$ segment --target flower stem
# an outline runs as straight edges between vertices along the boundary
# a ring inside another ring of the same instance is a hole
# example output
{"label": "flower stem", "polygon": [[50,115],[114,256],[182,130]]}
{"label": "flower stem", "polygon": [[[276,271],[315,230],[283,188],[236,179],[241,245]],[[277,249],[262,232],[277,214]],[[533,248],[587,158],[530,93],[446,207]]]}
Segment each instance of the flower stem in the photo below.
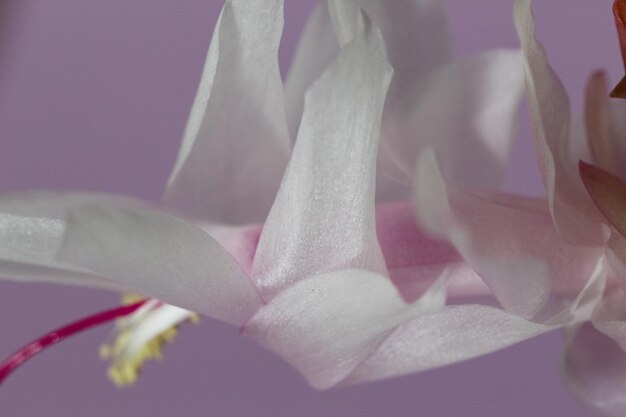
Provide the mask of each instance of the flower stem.
{"label": "flower stem", "polygon": [[121,306],[101,312],[92,315],[55,330],[39,338],[24,346],[0,364],[0,385],[18,367],[38,353],[47,348],[67,338],[68,337],[121,317],[131,314],[144,304],[147,300],[143,300],[132,304]]}

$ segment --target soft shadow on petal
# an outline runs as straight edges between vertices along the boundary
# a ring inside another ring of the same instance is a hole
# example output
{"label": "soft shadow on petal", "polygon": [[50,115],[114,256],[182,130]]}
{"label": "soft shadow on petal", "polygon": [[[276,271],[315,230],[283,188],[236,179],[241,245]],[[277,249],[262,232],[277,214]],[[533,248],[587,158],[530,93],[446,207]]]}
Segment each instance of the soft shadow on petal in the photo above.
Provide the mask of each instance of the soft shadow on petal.
{"label": "soft shadow on petal", "polygon": [[452,43],[447,21],[444,2],[440,0],[398,0],[383,2],[376,0],[352,0],[356,5],[364,9],[371,18],[375,26],[380,29],[384,39],[389,61],[394,70],[394,78],[391,83],[387,99],[385,112],[390,111],[397,111],[405,107],[415,96],[420,84],[428,78],[432,72],[447,64],[451,59]]}
{"label": "soft shadow on petal", "polygon": [[71,284],[122,291],[125,287],[120,283],[98,275],[81,267],[62,261],[56,257],[66,230],[66,214],[69,209],[86,204],[108,204],[120,207],[143,207],[146,203],[130,198],[103,194],[40,192],[10,193],[0,196],[0,275],[4,279],[22,281],[38,281]]}
{"label": "soft shadow on petal", "polygon": [[283,88],[278,65],[278,48],[283,25],[283,0],[262,1],[256,0],[232,0],[226,2],[218,23],[197,94],[184,135],[179,157],[168,183],[164,198],[166,203],[198,218],[227,223],[248,223],[262,221],[269,210],[284,171],[290,147],[283,102]]}
{"label": "soft shadow on petal", "polygon": [[450,364],[482,355],[507,347],[516,343],[538,335],[552,329],[548,326],[527,321],[522,318],[494,307],[478,305],[464,305],[460,306],[450,306],[440,311],[422,315],[398,327],[371,357],[360,366],[347,381],[353,383],[369,381],[426,370]]}
{"label": "soft shadow on petal", "polygon": [[417,315],[441,308],[444,302],[444,294],[442,285],[436,285],[414,304],[406,304],[386,277],[363,270],[340,270],[307,278],[292,286],[278,295],[268,304],[262,308],[244,328],[244,333],[284,359],[302,373],[311,385],[317,388],[329,388],[345,378],[363,361],[373,353],[393,329],[403,322]]}
{"label": "soft shadow on petal", "polygon": [[379,32],[363,16],[365,31],[344,48],[337,59],[307,93],[304,113],[295,148],[276,200],[265,224],[253,263],[253,276],[268,300],[281,290],[309,275],[335,269],[355,267],[385,273],[385,264],[376,238],[374,204],[376,164],[381,115],[386,92],[392,72],[386,59],[383,42]]}
{"label": "soft shadow on petal", "polygon": [[442,168],[447,179],[456,184],[474,189],[495,189],[500,185],[504,177],[514,137],[516,116],[524,88],[523,61],[520,51],[511,50],[495,50],[452,63],[434,73],[427,81],[413,103],[409,103],[403,113],[390,114],[383,127],[383,139],[381,143],[381,155],[384,172],[393,176],[398,181],[408,184],[412,182],[414,164],[420,152],[427,147],[433,147],[441,158]]}
{"label": "soft shadow on petal", "polygon": [[626,236],[626,182],[612,174],[592,165],[581,161],[579,165],[579,169],[580,175],[589,195],[608,223],[616,229],[622,236]]}
{"label": "soft shadow on petal", "polygon": [[213,238],[195,226],[169,215],[154,211],[113,208],[105,206],[86,206],[69,210],[64,240],[58,255],[59,259],[119,282],[124,287],[137,293],[152,296],[166,302],[192,310],[214,318],[236,324],[244,323],[261,305],[260,297],[243,269]]}
{"label": "soft shadow on petal", "polygon": [[612,339],[595,329],[591,323],[587,323],[576,329],[571,329],[562,365],[564,380],[569,389],[585,404],[607,416],[622,417],[626,414],[626,354]]}
{"label": "soft shadow on petal", "polygon": [[545,51],[534,35],[534,24],[529,0],[516,0],[514,10],[514,20],[526,60],[526,77],[529,107],[540,169],[548,194],[551,213],[558,231],[564,239],[579,244],[602,244],[602,237],[598,212],[586,195],[576,171],[575,165],[570,162],[569,153],[571,146],[569,101],[563,86],[549,64]]}
{"label": "soft shadow on petal", "polygon": [[418,219],[426,230],[452,243],[467,262],[492,289],[496,297],[507,310],[526,317],[532,317],[546,304],[551,291],[564,292],[572,298],[582,289],[591,276],[603,250],[570,245],[563,242],[554,228],[545,203],[541,200],[503,195],[481,196],[472,194],[446,183],[438,168],[438,164],[432,151],[425,151],[419,159],[415,187],[415,201]]}
{"label": "soft shadow on petal", "polygon": [[573,301],[545,323],[539,323],[528,321],[518,316],[491,306],[469,304],[465,305],[449,306],[439,310],[419,315],[396,328],[372,354],[357,367],[344,383],[357,383],[375,380],[422,371],[463,361],[495,351],[571,323],[577,323],[589,319],[592,310],[601,296],[604,286],[604,268],[599,262],[588,283]]}
{"label": "soft shadow on petal", "polygon": [[295,141],[303,112],[305,92],[321,75],[326,68],[336,57],[339,52],[339,46],[333,28],[328,9],[328,1],[321,1],[316,7],[308,21],[301,36],[285,82],[285,108],[291,140]]}

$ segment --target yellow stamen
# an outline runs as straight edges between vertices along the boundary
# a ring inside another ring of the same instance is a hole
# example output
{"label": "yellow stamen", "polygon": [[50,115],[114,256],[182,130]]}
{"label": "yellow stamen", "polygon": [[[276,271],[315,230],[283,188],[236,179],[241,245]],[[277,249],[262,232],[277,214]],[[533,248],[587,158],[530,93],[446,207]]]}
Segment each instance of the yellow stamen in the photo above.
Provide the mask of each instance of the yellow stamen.
{"label": "yellow stamen", "polygon": [[[99,353],[101,358],[107,360],[112,360],[112,363],[108,370],[108,375],[117,387],[124,387],[132,385],[137,379],[141,371],[144,362],[148,360],[161,360],[163,357],[163,347],[174,340],[178,332],[178,325],[171,326],[160,333],[139,348],[131,348],[130,346],[135,326],[128,326],[128,319],[116,322],[120,330],[113,343],[101,345]],[[122,298],[124,303],[133,303],[137,299],[141,300],[145,298],[131,294],[125,294]],[[199,316],[194,313],[189,316],[185,321],[194,324],[199,323]],[[149,312],[143,312],[143,314],[149,314]]]}

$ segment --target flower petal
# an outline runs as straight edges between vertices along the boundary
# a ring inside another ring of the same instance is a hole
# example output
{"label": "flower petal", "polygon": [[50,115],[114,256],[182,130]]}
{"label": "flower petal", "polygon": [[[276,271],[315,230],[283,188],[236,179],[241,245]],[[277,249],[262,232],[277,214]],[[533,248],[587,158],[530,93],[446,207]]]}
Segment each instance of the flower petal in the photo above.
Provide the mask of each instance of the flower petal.
{"label": "flower petal", "polygon": [[430,369],[477,357],[503,348],[565,325],[589,319],[591,311],[602,295],[604,284],[604,270],[600,261],[587,284],[571,304],[565,307],[544,323],[538,323],[527,321],[520,317],[490,306],[480,305],[465,305],[449,306],[440,310],[418,316],[397,327],[378,347],[376,351],[360,364],[344,382],[349,383],[357,383],[381,379]]}
{"label": "flower petal", "polygon": [[585,103],[585,127],[589,149],[594,162],[601,168],[611,172],[615,172],[618,159],[614,148],[616,144],[613,140],[611,133],[610,116],[606,75],[601,71],[596,71],[591,76],[587,84]]}
{"label": "flower petal", "polygon": [[297,49],[285,81],[285,106],[291,139],[296,138],[303,111],[305,93],[314,81],[318,79],[325,69],[336,57],[339,52],[339,46],[333,28],[328,9],[328,1],[322,1],[316,6],[303,31]]}
{"label": "flower petal", "polygon": [[607,242],[607,259],[620,278],[624,278],[623,274],[626,270],[626,183],[619,178],[593,165],[580,161],[579,169],[582,180],[591,198],[605,218],[606,222],[611,225],[610,232],[610,236]]}
{"label": "flower petal", "polygon": [[359,31],[356,9],[362,8],[380,30],[384,39],[389,61],[394,70],[394,77],[389,89],[387,105],[394,108],[404,106],[415,97],[416,89],[433,71],[448,63],[451,58],[452,44],[448,28],[444,4],[441,0],[397,0],[390,2],[375,0],[335,0],[330,3],[334,26],[341,44],[347,44]]}
{"label": "flower petal", "polygon": [[477,357],[501,349],[551,330],[551,327],[527,321],[517,316],[493,307],[478,305],[464,305],[460,306],[448,306],[443,310],[419,316],[398,327],[378,348],[373,354],[358,367],[346,382],[355,383],[381,379],[430,369]]}
{"label": "flower petal", "polygon": [[98,275],[109,277],[134,292],[155,297],[166,302],[235,324],[242,324],[261,306],[260,298],[248,277],[239,265],[216,241],[203,231],[188,223],[166,214],[147,210],[122,209],[104,206],[85,206],[69,211],[64,240],[57,257],[73,265],[77,265]]}
{"label": "flower petal", "polygon": [[626,353],[611,339],[594,328],[591,324],[587,323],[575,331],[568,341],[563,362],[563,375],[568,388],[584,403],[608,416],[623,417],[626,413]]}
{"label": "flower petal", "polygon": [[167,204],[203,219],[229,223],[259,222],[263,220],[272,203],[287,161],[290,145],[284,112],[283,89],[279,71],[277,54],[283,23],[283,0],[229,0],[224,6],[207,59],[199,88],[184,135],[179,156],[168,183],[164,198]]}
{"label": "flower petal", "polygon": [[[376,222],[377,238],[382,250],[390,277],[406,301],[413,301],[424,292],[441,276],[444,271],[454,265],[462,263],[462,259],[454,247],[447,242],[434,238],[417,225],[412,204],[408,203],[390,203],[376,205]],[[477,278],[478,289],[485,289],[484,283]],[[457,285],[448,281],[448,289]]]}
{"label": "flower petal", "polygon": [[572,297],[582,289],[592,275],[603,250],[566,244],[560,238],[553,226],[550,215],[543,201],[530,198],[507,196],[483,197],[471,194],[445,183],[438,169],[437,162],[432,151],[423,152],[418,162],[415,196],[418,220],[430,232],[453,243],[465,260],[492,289],[496,297],[507,310],[526,317],[533,317],[547,302],[551,289],[569,292]]}
{"label": "flower petal", "polygon": [[49,192],[6,193],[0,197],[0,276],[4,279],[23,281],[39,281],[90,286],[104,289],[123,290],[119,283],[97,275],[83,268],[62,261],[56,258],[63,239],[66,227],[65,215],[71,207],[87,204],[109,204],[125,207],[138,207],[145,204],[133,199],[101,194],[57,193]]}
{"label": "flower petal", "polygon": [[381,113],[391,73],[380,34],[366,20],[365,31],[344,48],[337,59],[307,93],[303,118],[295,148],[277,197],[263,229],[253,264],[253,274],[266,299],[308,275],[340,268],[356,267],[381,272],[385,270],[384,261],[376,239],[374,207],[375,171]]}
{"label": "flower petal", "polygon": [[386,277],[363,270],[339,270],[307,278],[297,283],[276,296],[271,302],[262,308],[244,328],[244,334],[254,339],[283,358],[304,375],[312,386],[321,389],[333,386],[349,375],[356,366],[370,355],[393,329],[407,319],[443,307],[444,293],[441,285],[436,285],[418,301],[411,305],[404,303],[394,287]]}
{"label": "flower petal", "polygon": [[521,52],[512,50],[495,50],[449,64],[433,74],[424,85],[416,102],[409,104],[407,112],[393,114],[383,127],[384,138],[381,147],[384,168],[401,182],[410,184],[413,176],[413,168],[420,151],[429,146],[435,148],[440,159],[445,178],[456,184],[475,189],[493,189],[499,186],[504,177],[515,133],[515,118],[523,91],[524,81]]}
{"label": "flower petal", "polygon": [[591,198],[610,225],[614,227],[622,236],[626,236],[626,182],[615,176],[599,168],[581,161],[579,165],[579,169],[582,180]]}
{"label": "flower petal", "polygon": [[416,100],[421,97],[426,81],[434,72],[447,64],[451,59],[451,42],[444,5],[440,0],[401,0],[390,2],[383,2],[379,0],[353,0],[349,1],[332,1],[330,9],[336,33],[341,43],[345,44],[359,31],[355,10],[362,7],[382,32],[391,65],[394,69],[394,74],[387,97],[383,116],[381,145],[379,156],[381,171],[378,177],[377,200],[389,200],[406,199],[408,195],[407,185],[417,153],[406,156],[398,148],[396,142],[409,145],[415,142],[416,136],[402,129],[406,123],[407,109],[414,109]]}
{"label": "flower petal", "polygon": [[602,239],[598,213],[585,194],[574,164],[570,162],[568,152],[571,148],[569,101],[563,86],[548,63],[545,51],[534,35],[534,24],[529,0],[516,0],[514,11],[515,24],[526,59],[526,76],[529,106],[541,173],[548,192],[551,213],[558,231],[566,240],[579,243],[600,244]]}

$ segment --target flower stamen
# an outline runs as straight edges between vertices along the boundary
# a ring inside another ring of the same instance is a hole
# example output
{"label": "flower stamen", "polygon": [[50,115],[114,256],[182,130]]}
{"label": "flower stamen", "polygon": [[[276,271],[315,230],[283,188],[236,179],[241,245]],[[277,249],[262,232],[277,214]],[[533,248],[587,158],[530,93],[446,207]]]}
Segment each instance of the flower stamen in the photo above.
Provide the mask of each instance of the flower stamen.
{"label": "flower stamen", "polygon": [[37,354],[47,348],[73,335],[90,329],[97,326],[111,321],[115,319],[129,315],[145,304],[146,300],[141,301],[100,312],[57,329],[31,342],[20,349],[0,364],[0,384],[17,368]]}

